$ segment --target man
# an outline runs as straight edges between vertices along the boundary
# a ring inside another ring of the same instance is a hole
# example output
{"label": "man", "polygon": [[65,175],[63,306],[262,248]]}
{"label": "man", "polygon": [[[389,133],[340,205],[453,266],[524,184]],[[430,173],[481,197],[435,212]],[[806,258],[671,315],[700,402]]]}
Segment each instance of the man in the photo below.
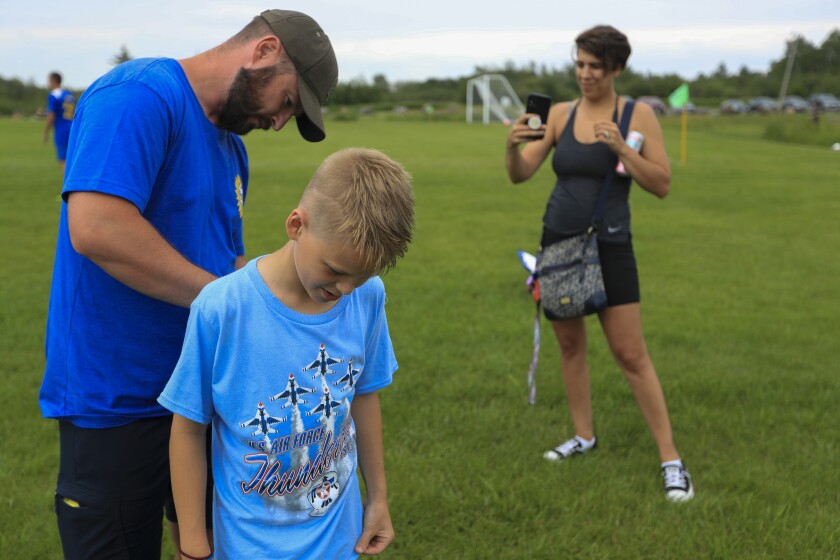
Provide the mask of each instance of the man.
{"label": "man", "polygon": [[160,558],[161,512],[169,489],[168,442],[172,416],[156,402],[175,365],[181,349],[190,303],[207,283],[245,264],[241,215],[248,184],[247,154],[239,136],[255,128],[280,130],[293,115],[304,139],[318,142],[325,137],[321,109],[338,80],[336,58],[328,37],[314,20],[298,12],[268,9],[225,43],[188,59],[138,59],[121,64],[90,86],[79,101],[68,155],[46,337],[46,369],[40,395],[42,414],[59,420],[60,458],[55,507],[65,558]]}
{"label": "man", "polygon": [[70,91],[61,88],[62,76],[57,72],[51,72],[48,77],[48,86],[50,91],[48,95],[47,106],[47,118],[43,136],[44,143],[48,142],[50,129],[54,127],[54,141],[56,149],[58,162],[63,172],[65,168],[65,163],[70,131],[75,109],[75,97]]}

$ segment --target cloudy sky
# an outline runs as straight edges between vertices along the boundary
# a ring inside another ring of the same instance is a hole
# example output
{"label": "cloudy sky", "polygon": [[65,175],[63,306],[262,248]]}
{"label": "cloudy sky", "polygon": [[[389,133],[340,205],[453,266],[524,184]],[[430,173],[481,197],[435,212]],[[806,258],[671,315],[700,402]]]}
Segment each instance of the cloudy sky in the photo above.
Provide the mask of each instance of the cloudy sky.
{"label": "cloudy sky", "polygon": [[629,63],[636,72],[675,73],[689,79],[713,71],[723,62],[731,72],[744,67],[765,72],[772,61],[783,57],[785,41],[798,34],[819,45],[833,29],[840,28],[840,0],[710,0],[690,2],[677,0],[605,0],[569,2],[561,0],[500,1],[434,0],[293,0],[273,5],[245,0],[140,0],[126,3],[118,0],[28,1],[1,0],[3,7],[0,23],[0,77],[43,82],[51,70],[61,71],[69,87],[82,88],[109,69],[111,60],[124,44],[134,57],[159,56],[182,58],[196,54],[225,40],[265,8],[278,7],[306,12],[317,20],[331,38],[338,56],[341,81],[383,74],[391,81],[472,75],[476,65],[499,66],[510,60],[520,66],[530,61],[558,68],[568,64],[574,37],[584,29],[600,23],[612,24],[627,34],[634,50]]}

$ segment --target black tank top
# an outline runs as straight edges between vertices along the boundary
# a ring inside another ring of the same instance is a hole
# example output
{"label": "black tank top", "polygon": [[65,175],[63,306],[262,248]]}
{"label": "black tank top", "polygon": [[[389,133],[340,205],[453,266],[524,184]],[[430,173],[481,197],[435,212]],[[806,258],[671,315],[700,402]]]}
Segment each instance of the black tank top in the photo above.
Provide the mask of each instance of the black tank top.
{"label": "black tank top", "polygon": [[[614,154],[606,145],[598,141],[588,144],[578,142],[574,136],[574,125],[577,106],[572,106],[568,121],[555,147],[552,163],[557,181],[548,201],[543,220],[544,226],[562,237],[570,237],[586,231],[590,224],[608,170],[616,161]],[[631,179],[615,175],[611,185],[603,220],[597,234],[600,241],[622,242],[628,239],[630,231],[630,212],[628,199]],[[617,107],[612,119],[617,123]]]}

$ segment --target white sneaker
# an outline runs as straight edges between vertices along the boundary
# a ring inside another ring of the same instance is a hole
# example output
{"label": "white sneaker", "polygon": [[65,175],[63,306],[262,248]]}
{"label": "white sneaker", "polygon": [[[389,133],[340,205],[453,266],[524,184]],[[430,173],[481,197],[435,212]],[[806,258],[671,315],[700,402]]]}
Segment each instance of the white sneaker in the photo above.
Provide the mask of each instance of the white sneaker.
{"label": "white sneaker", "polygon": [[553,449],[546,451],[543,456],[545,459],[556,462],[565,460],[575,456],[584,454],[595,448],[597,444],[597,439],[591,447],[584,448],[583,444],[576,438],[571,438]]}
{"label": "white sneaker", "polygon": [[662,467],[662,476],[664,480],[664,487],[667,499],[674,502],[685,502],[691,500],[694,496],[694,490],[690,474],[684,466],[672,465]]}

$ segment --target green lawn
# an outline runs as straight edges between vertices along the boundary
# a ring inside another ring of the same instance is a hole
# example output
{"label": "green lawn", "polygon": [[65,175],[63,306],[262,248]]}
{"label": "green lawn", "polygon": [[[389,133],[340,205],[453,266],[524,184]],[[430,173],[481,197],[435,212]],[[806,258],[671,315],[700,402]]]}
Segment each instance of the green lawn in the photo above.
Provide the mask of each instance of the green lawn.
{"label": "green lawn", "polygon": [[[385,278],[389,299],[387,310],[400,370],[382,397],[390,498],[397,539],[382,558],[783,559],[840,558],[840,422],[837,401],[840,396],[840,319],[840,154],[827,148],[765,141],[766,119],[691,117],[686,165],[680,164],[679,118],[663,120],[673,170],[672,193],[663,202],[635,187],[631,199],[647,341],[666,393],[677,444],[695,478],[697,498],[679,506],[663,499],[655,447],[627,386],[609,354],[595,320],[590,320],[590,364],[599,451],[583,459],[560,465],[541,460],[542,452],[572,433],[560,377],[558,351],[546,322],[538,376],[538,404],[527,405],[526,373],[530,352],[533,307],[515,251],[536,249],[544,205],[554,181],[548,164],[527,184],[510,186],[503,168],[504,128],[448,122],[402,122],[371,117],[349,122],[328,122],[329,140],[311,146],[298,138],[293,126],[280,134],[255,133],[248,137],[252,174],[246,210],[246,243],[250,257],[272,251],[283,243],[282,223],[314,169],[327,154],[351,144],[379,148],[402,162],[415,178],[417,225],[415,240],[403,262]],[[50,145],[41,144],[42,122],[0,120],[0,281],[0,441],[0,559],[61,558],[52,504],[58,453],[56,424],[42,419],[36,402],[43,368],[43,337],[59,206],[60,177]],[[822,122],[822,134],[840,136],[837,124]],[[789,126],[807,127],[806,118]]]}

